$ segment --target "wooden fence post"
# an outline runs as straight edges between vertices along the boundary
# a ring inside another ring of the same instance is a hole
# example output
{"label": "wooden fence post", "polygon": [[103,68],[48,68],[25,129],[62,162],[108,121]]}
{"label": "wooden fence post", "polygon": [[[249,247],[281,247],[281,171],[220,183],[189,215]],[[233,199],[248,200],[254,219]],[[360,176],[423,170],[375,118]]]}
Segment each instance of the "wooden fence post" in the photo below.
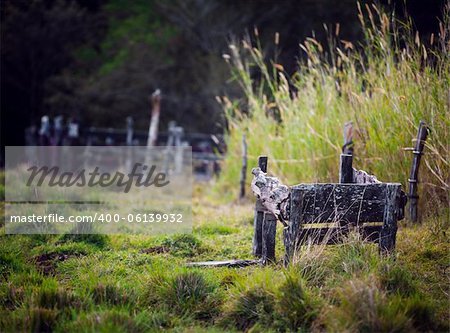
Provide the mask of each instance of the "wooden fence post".
{"label": "wooden fence post", "polygon": [[409,212],[410,218],[412,222],[416,222],[419,220],[418,207],[418,201],[419,197],[418,192],[418,174],[421,158],[428,133],[428,127],[424,121],[420,121],[417,138],[413,152],[414,155],[411,169],[410,176],[408,180],[409,184],[409,191],[408,196],[410,204],[409,205]]}
{"label": "wooden fence post", "polygon": [[[254,220],[254,226],[253,249],[253,255],[259,258],[262,256],[262,232],[264,216],[264,208],[260,200],[258,198],[255,205]],[[267,156],[260,156],[258,159],[258,166],[263,172],[267,173],[267,166],[268,160]]]}
{"label": "wooden fence post", "polygon": [[126,145],[128,146],[132,146],[133,144],[133,128],[134,122],[132,117],[130,116],[129,115],[126,119]]}
{"label": "wooden fence post", "polygon": [[379,249],[382,254],[388,254],[395,249],[395,244],[397,228],[398,212],[398,207],[400,203],[401,184],[386,184],[386,199],[384,215],[383,220],[383,226],[380,232]]}
{"label": "wooden fence post", "polygon": [[151,114],[151,118],[148,135],[147,143],[147,147],[150,147],[155,146],[157,138],[158,132],[159,117],[160,113],[161,91],[158,89],[151,95],[150,100],[152,108]]}
{"label": "wooden fence post", "polygon": [[264,212],[264,217],[262,229],[262,264],[265,265],[271,262],[275,262],[275,250],[276,232],[277,218],[272,214],[268,212]]}
{"label": "wooden fence post", "polygon": [[[256,257],[260,257],[263,265],[275,261],[275,251],[276,229],[277,218],[264,207],[260,199],[257,199],[255,207],[254,222],[253,252]],[[267,174],[267,166],[268,160],[267,156],[260,156],[258,160],[258,165],[261,170]]]}
{"label": "wooden fence post", "polygon": [[242,137],[242,165],[240,181],[240,188],[239,199],[242,199],[245,195],[246,180],[247,166],[247,145],[245,133]]}
{"label": "wooden fence post", "polygon": [[353,169],[352,165],[353,155],[353,127],[352,122],[349,122],[344,125],[344,144],[342,148],[342,152],[340,156],[339,183],[353,183]]}

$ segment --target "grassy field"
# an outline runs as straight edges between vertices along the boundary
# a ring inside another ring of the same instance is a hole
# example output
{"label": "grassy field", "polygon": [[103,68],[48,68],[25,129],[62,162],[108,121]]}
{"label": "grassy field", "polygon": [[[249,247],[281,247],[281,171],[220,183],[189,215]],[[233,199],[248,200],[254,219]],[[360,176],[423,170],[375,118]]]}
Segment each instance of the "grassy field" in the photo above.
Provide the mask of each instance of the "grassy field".
{"label": "grassy field", "polygon": [[[220,178],[207,186],[213,190],[196,189],[193,200],[194,230],[192,234],[159,236],[91,235],[0,235],[0,332],[32,331],[79,332],[156,332],[163,329],[175,332],[269,331],[392,332],[449,331],[449,182],[450,72],[448,19],[441,24],[441,33],[429,41],[422,41],[406,24],[402,25],[371,7],[360,11],[366,37],[364,45],[352,45],[339,39],[337,30],[330,31],[330,51],[311,38],[302,46],[308,58],[292,78],[288,78],[276,60],[268,65],[258,47],[245,42],[232,46],[226,58],[236,70],[236,75],[246,95],[246,101],[232,101],[221,97],[229,121],[228,152]],[[236,202],[240,168],[240,141],[243,133],[247,135],[251,167],[260,153],[269,155],[269,171],[288,184],[316,181],[336,181],[343,123],[350,120],[355,123],[355,165],[377,175],[380,180],[406,183],[412,154],[402,149],[410,146],[420,119],[430,124],[431,130],[421,171],[421,197],[423,220],[420,225],[410,225],[405,221],[401,222],[397,236],[397,247],[394,257],[380,257],[376,246],[351,235],[343,245],[303,247],[290,268],[284,268],[281,262],[282,253],[281,224],[277,233],[277,263],[266,267],[198,269],[185,267],[186,262],[227,259],[250,259],[253,229],[253,198]],[[256,69],[262,78],[257,84],[251,75]]]}
{"label": "grassy field", "polygon": [[[268,267],[226,268],[204,269],[184,267],[185,262],[233,258],[251,258],[252,222],[252,203],[224,205],[198,201],[194,210],[196,223],[193,234],[152,237],[146,236],[61,235],[49,236],[2,235],[0,241],[0,332],[28,331],[83,332],[154,332],[164,329],[175,332],[270,331],[381,331],[385,332],[448,331],[448,268],[449,242],[442,219],[427,220],[420,226],[401,226],[398,233],[398,244],[395,258],[383,258],[378,255],[376,244],[367,244],[355,238],[340,246],[319,246],[303,250],[297,259],[297,264],[288,269],[283,268],[281,261]],[[281,230],[277,230],[277,257],[282,259]]]}

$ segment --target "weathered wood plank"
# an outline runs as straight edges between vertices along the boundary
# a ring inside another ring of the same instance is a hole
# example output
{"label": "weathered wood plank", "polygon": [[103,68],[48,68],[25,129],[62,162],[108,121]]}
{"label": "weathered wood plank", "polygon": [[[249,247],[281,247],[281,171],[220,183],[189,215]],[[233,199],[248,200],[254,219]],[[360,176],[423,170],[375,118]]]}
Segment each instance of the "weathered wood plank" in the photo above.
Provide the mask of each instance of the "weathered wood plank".
{"label": "weathered wood plank", "polygon": [[268,157],[266,156],[260,156],[258,159],[258,167],[265,173],[267,173],[268,159]]}
{"label": "weathered wood plank", "polygon": [[[364,239],[374,242],[379,242],[380,249],[383,253],[390,252],[395,248],[395,239],[397,228],[397,221],[400,203],[401,185],[394,183],[386,183],[384,184],[300,184],[293,187],[291,191],[291,210],[288,228],[284,232],[284,239],[286,251],[285,264],[289,263],[299,246],[306,243],[315,244],[332,244],[341,243],[344,237],[356,226]],[[383,224],[370,224],[364,225],[363,222],[383,222]],[[323,226],[319,223],[328,223]],[[334,222],[330,228],[330,222]]]}
{"label": "weathered wood plank", "polygon": [[341,183],[353,183],[353,168],[352,166],[353,156],[349,154],[341,154],[340,157],[339,181]]}
{"label": "weathered wood plank", "polygon": [[301,231],[303,220],[303,196],[304,192],[299,190],[297,191],[292,191],[290,201],[290,213],[289,222],[288,226],[284,229],[283,234],[285,250],[284,264],[287,265],[290,263],[298,248],[299,244],[299,235]]}
{"label": "weathered wood plank", "polygon": [[383,221],[385,210],[385,200],[387,184],[303,184],[297,185],[292,188],[292,193],[299,190],[303,192],[303,223],[326,223],[340,221],[341,225]]}
{"label": "weathered wood plank", "polygon": [[276,228],[277,218],[272,214],[267,212],[264,214],[264,218],[262,232],[262,261],[263,265],[267,264],[275,261],[275,248],[276,232]]}
{"label": "weathered wood plank", "polygon": [[388,184],[386,191],[386,195],[385,212],[383,220],[383,226],[380,232],[379,247],[381,253],[389,253],[393,251],[395,247],[396,236],[397,228],[398,212],[398,208],[400,200],[401,190],[401,184]]}
{"label": "weathered wood plank", "polygon": [[[302,244],[325,244],[329,245],[342,243],[344,239],[352,228],[348,228],[344,226],[345,227],[327,228],[303,228],[299,235],[299,242]],[[363,240],[378,243],[380,231],[383,226],[362,226],[354,229],[360,233]]]}
{"label": "weathered wood plank", "polygon": [[[254,221],[254,229],[253,242],[252,251],[254,256],[258,258],[262,256],[262,235],[264,215],[264,209],[259,199],[257,199],[255,204]],[[263,172],[267,172],[267,168],[268,160],[267,156],[260,156],[258,159],[258,166]]]}
{"label": "weathered wood plank", "polygon": [[186,266],[191,267],[245,267],[247,266],[260,264],[262,262],[259,260],[228,260],[224,261],[216,261],[194,262],[190,262],[186,264]]}

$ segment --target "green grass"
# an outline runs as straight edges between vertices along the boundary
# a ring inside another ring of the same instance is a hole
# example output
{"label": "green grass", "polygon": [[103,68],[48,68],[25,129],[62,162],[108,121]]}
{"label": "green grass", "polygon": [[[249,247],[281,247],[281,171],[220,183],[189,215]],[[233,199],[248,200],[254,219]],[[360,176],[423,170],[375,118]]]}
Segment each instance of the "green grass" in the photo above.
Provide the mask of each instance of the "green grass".
{"label": "green grass", "polygon": [[[300,251],[291,268],[285,269],[282,264],[281,224],[277,234],[277,263],[265,268],[254,266],[239,269],[229,268],[202,269],[184,267],[186,262],[212,259],[251,258],[252,218],[253,207],[251,203],[225,205],[208,202],[196,208],[194,231],[192,235],[153,236],[106,236],[106,246],[100,247],[63,236],[47,236],[43,244],[42,237],[19,235],[0,235],[0,256],[2,260],[2,272],[0,285],[0,331],[67,331],[95,332],[102,331],[141,332],[165,330],[177,332],[212,332],[250,330],[259,331],[423,331],[431,330],[444,331],[448,328],[448,308],[450,304],[445,292],[448,288],[447,276],[449,247],[447,226],[438,233],[430,226],[432,222],[427,220],[420,226],[401,225],[398,233],[396,258],[380,257],[376,246],[351,237],[346,244],[337,246],[317,246]],[[211,215],[212,211],[224,210],[233,214]],[[165,245],[168,251],[145,251]],[[49,261],[40,262],[35,258],[45,257]],[[42,270],[43,265],[51,266],[49,270]]]}

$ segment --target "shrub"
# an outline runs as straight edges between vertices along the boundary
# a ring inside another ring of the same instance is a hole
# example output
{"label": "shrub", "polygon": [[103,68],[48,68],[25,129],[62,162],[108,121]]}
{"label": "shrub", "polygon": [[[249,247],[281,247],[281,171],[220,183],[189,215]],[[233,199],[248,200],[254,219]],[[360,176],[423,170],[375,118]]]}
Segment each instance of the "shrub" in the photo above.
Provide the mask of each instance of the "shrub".
{"label": "shrub", "polygon": [[328,262],[330,261],[329,256],[325,253],[326,245],[319,245],[315,246],[303,246],[296,252],[292,261],[292,267],[299,272],[302,278],[306,280],[311,285],[318,286],[322,286],[327,278],[333,273],[332,269],[333,263]]}
{"label": "shrub", "polygon": [[141,329],[145,332],[150,331],[158,331],[171,328],[173,327],[173,314],[166,310],[158,310],[154,312],[145,311],[138,313],[134,319],[135,324]]}
{"label": "shrub", "polygon": [[25,291],[23,286],[17,287],[14,283],[10,282],[0,287],[0,305],[4,306],[4,307],[12,310],[19,307],[24,302],[25,298]]}
{"label": "shrub", "polygon": [[195,229],[195,232],[201,235],[228,235],[237,232],[237,230],[238,229],[223,225],[216,225],[210,224],[212,225],[203,225]]}

